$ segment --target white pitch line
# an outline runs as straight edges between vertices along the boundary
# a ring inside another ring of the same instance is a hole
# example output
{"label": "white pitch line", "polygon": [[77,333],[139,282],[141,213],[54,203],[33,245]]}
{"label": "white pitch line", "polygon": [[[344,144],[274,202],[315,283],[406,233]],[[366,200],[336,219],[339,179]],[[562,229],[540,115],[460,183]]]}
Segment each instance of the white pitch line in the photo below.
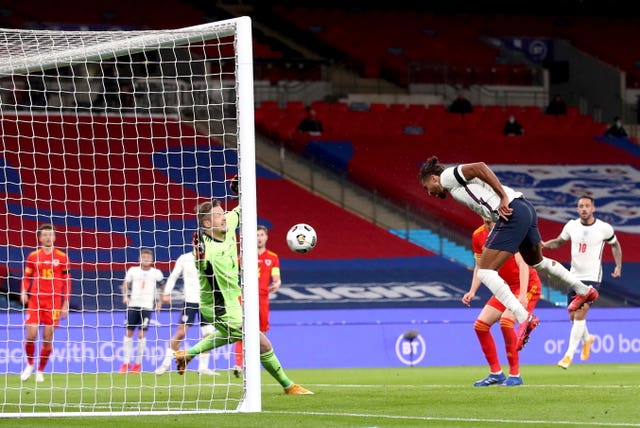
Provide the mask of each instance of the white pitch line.
{"label": "white pitch line", "polygon": [[[313,387],[347,388],[366,388],[371,389],[380,388],[384,389],[396,386],[404,388],[442,389],[443,388],[449,389],[456,388],[462,389],[473,388],[478,390],[482,390],[482,388],[474,388],[471,383],[469,385],[451,384],[423,384],[419,385],[401,384],[315,384],[304,383],[306,386]],[[640,389],[640,385],[584,385],[562,384],[525,384],[516,388],[551,388],[555,387],[560,388],[603,389],[601,388],[622,389]],[[273,385],[263,385],[263,388],[268,387]]]}
{"label": "white pitch line", "polygon": [[353,413],[310,412],[267,411],[266,411],[264,409],[261,413],[278,414],[320,416],[333,416],[363,418],[374,418],[404,420],[429,421],[458,422],[473,422],[496,423],[508,424],[511,426],[519,424],[534,425],[567,425],[621,427],[640,427],[640,423],[622,423],[592,422],[533,420],[528,420],[520,419],[516,420],[502,419],[461,418],[450,418],[419,416],[397,415],[365,414]]}

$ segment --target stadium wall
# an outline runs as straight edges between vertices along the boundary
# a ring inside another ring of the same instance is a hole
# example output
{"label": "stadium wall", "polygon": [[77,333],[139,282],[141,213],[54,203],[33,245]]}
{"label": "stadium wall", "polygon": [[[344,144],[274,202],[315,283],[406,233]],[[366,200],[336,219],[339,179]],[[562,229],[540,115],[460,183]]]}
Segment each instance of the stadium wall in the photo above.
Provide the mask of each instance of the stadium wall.
{"label": "stadium wall", "polygon": [[[486,365],[473,329],[473,323],[481,307],[470,309],[431,309],[409,308],[384,309],[306,310],[272,311],[271,328],[268,334],[285,368],[333,368]],[[115,372],[121,364],[125,311],[89,313],[71,313],[56,332],[53,352],[48,369],[56,373],[75,372]],[[589,363],[636,363],[640,357],[640,308],[595,309],[590,312],[589,331],[596,336]],[[566,349],[570,326],[566,309],[545,308],[535,311],[542,321],[520,356],[524,374],[527,364],[556,364]],[[0,330],[0,365],[5,373],[20,373],[24,364],[23,343],[24,329],[22,312],[9,313],[7,326]],[[173,330],[170,323],[178,318],[179,313],[166,311],[156,315],[148,332],[143,371],[153,371],[161,362]],[[229,346],[215,352],[212,369],[228,369],[234,365]],[[501,361],[506,364],[501,332],[495,326],[493,330]],[[187,343],[193,345],[198,339],[198,328],[188,331]],[[406,332],[417,332],[415,339],[407,340]],[[573,364],[580,364],[580,358],[576,357]]]}

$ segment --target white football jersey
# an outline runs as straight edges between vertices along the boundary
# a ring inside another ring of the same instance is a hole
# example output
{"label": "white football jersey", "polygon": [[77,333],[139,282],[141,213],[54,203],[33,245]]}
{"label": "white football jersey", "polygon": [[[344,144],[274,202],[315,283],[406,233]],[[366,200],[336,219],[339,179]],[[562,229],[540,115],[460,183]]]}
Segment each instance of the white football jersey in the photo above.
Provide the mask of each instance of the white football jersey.
{"label": "white football jersey", "polygon": [[166,282],[163,294],[166,295],[170,295],[175,285],[178,278],[182,276],[184,286],[183,290],[185,302],[194,303],[200,303],[200,290],[199,275],[195,263],[195,257],[192,251],[187,253],[183,254],[177,259],[174,267]]}
{"label": "white football jersey", "polygon": [[[482,180],[475,178],[471,180],[467,180],[462,174],[461,165],[454,167],[446,168],[442,173],[440,177],[440,181],[444,188],[448,190],[452,197],[478,214],[485,217],[490,218],[495,222],[499,219],[498,209],[501,199],[491,186]],[[503,185],[510,202],[517,198],[522,197],[522,193]]]}
{"label": "white football jersey", "polygon": [[605,242],[611,245],[616,243],[617,239],[612,226],[605,222],[598,219],[591,225],[583,225],[579,219],[570,220],[564,227],[560,236],[564,240],[571,241],[571,271],[579,280],[601,282],[602,276],[602,255]]}
{"label": "white football jersey", "polygon": [[164,277],[163,273],[159,270],[155,268],[151,268],[147,270],[143,270],[140,266],[135,266],[128,269],[126,274],[125,281],[129,284],[130,288],[129,307],[138,307],[153,310],[158,285],[162,284]]}

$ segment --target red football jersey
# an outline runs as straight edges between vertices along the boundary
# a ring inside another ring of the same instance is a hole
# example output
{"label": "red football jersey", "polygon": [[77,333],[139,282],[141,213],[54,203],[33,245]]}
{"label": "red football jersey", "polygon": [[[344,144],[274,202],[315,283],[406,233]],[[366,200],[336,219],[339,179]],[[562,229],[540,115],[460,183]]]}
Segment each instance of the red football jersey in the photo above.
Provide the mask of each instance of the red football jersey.
{"label": "red football jersey", "polygon": [[[519,269],[515,259],[515,257],[510,257],[498,271],[499,275],[506,281],[510,288],[519,288]],[[478,260],[483,251],[484,246],[489,234],[489,232],[484,224],[483,224],[474,231],[472,237],[472,246],[475,259]],[[530,267],[529,268],[529,280],[528,289],[530,289],[532,285],[541,284],[536,270]]]}
{"label": "red football jersey", "polygon": [[[259,294],[262,296],[269,296],[269,286],[271,282],[271,277],[273,273],[280,274],[279,258],[277,254],[269,250],[267,250],[258,256],[258,272]],[[277,272],[273,272],[275,268]]]}
{"label": "red football jersey", "polygon": [[67,255],[62,251],[55,249],[48,254],[41,248],[30,253],[27,258],[22,285],[22,290],[30,293],[28,308],[42,308],[61,309],[63,301],[69,300],[70,290],[70,283],[68,259]]}

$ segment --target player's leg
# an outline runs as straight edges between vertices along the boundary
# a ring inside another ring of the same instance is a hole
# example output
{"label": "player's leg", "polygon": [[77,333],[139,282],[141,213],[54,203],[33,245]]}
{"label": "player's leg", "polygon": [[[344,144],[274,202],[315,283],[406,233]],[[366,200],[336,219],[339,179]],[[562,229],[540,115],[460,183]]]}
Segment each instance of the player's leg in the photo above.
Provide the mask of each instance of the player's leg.
{"label": "player's leg", "polygon": [[485,378],[474,383],[474,386],[487,386],[502,383],[505,379],[498,356],[495,342],[490,329],[493,324],[499,319],[502,312],[494,306],[503,306],[494,295],[484,307],[474,323],[474,329],[484,355],[490,369],[490,374]]}
{"label": "player's leg", "polygon": [[[532,314],[541,296],[541,289],[542,285],[540,281],[535,282],[537,283],[531,284],[530,283],[527,294],[528,302],[526,306],[528,312]],[[519,324],[516,333],[516,337],[519,338],[523,336],[527,326],[524,324]],[[519,351],[519,350],[516,346],[516,350]]]}
{"label": "player's leg", "polygon": [[264,333],[260,332],[260,361],[262,365],[269,374],[283,387],[286,394],[297,395],[307,395],[314,393],[290,380],[287,375],[275,353],[271,343]]}
{"label": "player's leg", "polygon": [[[566,369],[571,365],[573,358],[580,343],[584,338],[586,327],[586,315],[588,304],[585,304],[579,309],[570,312],[570,317],[572,324],[570,332],[569,341],[566,351],[562,359],[556,364],[561,368]],[[583,349],[587,345],[587,359],[590,352],[590,346],[592,341],[587,340],[583,345]],[[568,296],[568,302],[573,301],[575,293],[570,293]],[[585,352],[581,352],[581,357],[584,361],[582,357]]]}
{"label": "player's leg", "polygon": [[123,362],[118,373],[123,374],[128,372],[131,366],[130,362],[131,360],[133,345],[133,335],[137,326],[141,325],[142,319],[140,311],[135,308],[127,308],[127,320],[125,336],[123,340]]}
{"label": "player's leg", "polygon": [[524,199],[514,199],[510,205],[513,211],[507,222],[500,218],[496,223],[487,239],[484,250],[478,264],[478,277],[492,292],[503,305],[514,314],[519,323],[528,323],[533,320],[528,311],[517,298],[506,283],[499,275],[497,271],[508,259],[518,252],[532,225],[536,222],[535,209],[529,204],[523,203]]}
{"label": "player's leg", "polygon": [[[259,327],[261,332],[266,333],[269,329],[269,297],[261,295],[259,301]],[[235,364],[233,370],[234,375],[239,378],[242,376],[243,368],[243,346],[242,341],[238,341],[235,345],[234,353],[235,359]]]}
{"label": "player's leg", "polygon": [[[595,339],[595,337],[589,333],[587,326],[587,314],[593,304],[593,302],[589,303],[585,303],[580,309],[575,311],[575,318],[580,321],[583,321],[583,326],[579,328],[582,330],[582,334],[581,338],[582,342],[581,354],[580,357],[583,362],[589,359],[591,347]],[[584,283],[592,286],[597,290],[599,290],[601,283],[597,282],[593,282],[589,281]]]}
{"label": "player's leg", "polygon": [[24,346],[25,348],[25,353],[27,357],[27,364],[21,374],[21,380],[25,381],[30,378],[35,369],[35,350],[39,329],[39,315],[37,310],[33,309],[29,309],[28,311],[26,323],[26,334]]}
{"label": "player's leg", "polygon": [[198,305],[187,302],[181,312],[177,330],[171,338],[169,347],[166,350],[164,359],[160,366],[155,370],[155,374],[160,375],[164,374],[169,368],[176,352],[179,348],[187,332],[190,325],[192,325],[198,312]]}
{"label": "player's leg", "polygon": [[511,257],[517,252],[530,227],[533,220],[532,215],[527,205],[520,204],[516,198],[510,205],[513,210],[508,222],[499,218],[488,237],[482,254],[478,262],[478,279],[489,288],[497,299],[509,310],[514,314],[519,323],[529,323],[530,314],[513,293],[507,284],[498,273],[498,269]]}
{"label": "player's leg", "polygon": [[131,369],[131,373],[134,374],[140,372],[142,367],[142,361],[145,354],[146,342],[146,333],[150,323],[150,319],[152,311],[145,309],[141,309],[142,317],[142,324],[138,328],[138,335],[137,350],[135,362]]}
{"label": "player's leg", "polygon": [[[44,377],[43,372],[49,360],[50,355],[52,352],[53,337],[54,329],[54,325],[48,324],[49,320],[48,319],[43,327],[42,342],[42,346],[40,352],[40,359],[38,367],[36,374],[36,382],[44,382]],[[54,319],[49,321],[51,321],[55,323]]]}
{"label": "player's leg", "polygon": [[[177,368],[179,374],[184,374],[187,364],[196,356],[202,353],[221,346],[230,344],[242,339],[241,326],[242,325],[241,316],[234,320],[232,325],[230,325],[230,318],[228,313],[226,316],[210,321],[214,328],[213,333],[202,339],[195,345],[187,350],[177,350],[174,358],[176,362]],[[203,317],[205,321],[209,322],[209,320]]]}
{"label": "player's leg", "polygon": [[579,280],[568,270],[560,263],[552,259],[543,256],[540,262],[533,264],[529,263],[525,257],[525,261],[538,271],[544,273],[568,286],[577,293],[569,306],[569,310],[574,310],[586,303],[590,303],[596,300],[599,296],[598,291],[593,287],[587,286]]}
{"label": "player's leg", "polygon": [[506,386],[518,386],[524,383],[520,374],[519,365],[519,353],[517,349],[518,344],[518,340],[516,332],[514,329],[515,323],[515,317],[509,311],[505,311],[500,320],[500,326],[504,341],[507,359],[509,367],[509,374],[503,385]]}
{"label": "player's leg", "polygon": [[238,378],[242,377],[243,367],[243,341],[237,341],[234,346],[234,352],[235,364],[233,369],[234,375]]}
{"label": "player's leg", "polygon": [[[210,357],[211,355],[211,351],[205,351],[200,353],[198,359],[199,359],[198,372],[201,375],[220,375],[217,372],[209,368]],[[214,328],[212,324],[207,323],[203,323],[201,326],[201,337],[205,338],[214,333]]]}
{"label": "player's leg", "polygon": [[587,326],[586,318],[591,305],[589,304],[584,304],[576,314],[581,311],[581,317],[584,324],[582,331],[582,338],[581,336],[582,344],[581,354],[580,357],[582,361],[588,360],[590,356],[590,350],[593,343],[595,339],[595,337],[589,333]]}
{"label": "player's leg", "polygon": [[[507,251],[500,249],[486,247],[483,252],[478,264],[479,268],[477,273],[478,279],[490,289],[499,302],[516,315],[519,322],[525,322],[529,314],[525,307],[520,303],[507,284],[500,276],[497,270],[514,254]],[[494,230],[498,227],[497,223]]]}
{"label": "player's leg", "polygon": [[[487,241],[487,247],[492,249],[506,251],[513,254],[524,249],[530,250],[534,247],[540,247],[541,238],[537,226],[537,217],[535,209],[532,204],[522,198],[516,198],[509,204],[513,211],[508,221],[499,220],[494,227]],[[519,351],[527,342],[531,333],[539,323],[538,318],[518,301],[512,292],[508,300],[500,300],[521,325],[517,339],[516,351]],[[514,299],[518,304],[513,304]]]}

